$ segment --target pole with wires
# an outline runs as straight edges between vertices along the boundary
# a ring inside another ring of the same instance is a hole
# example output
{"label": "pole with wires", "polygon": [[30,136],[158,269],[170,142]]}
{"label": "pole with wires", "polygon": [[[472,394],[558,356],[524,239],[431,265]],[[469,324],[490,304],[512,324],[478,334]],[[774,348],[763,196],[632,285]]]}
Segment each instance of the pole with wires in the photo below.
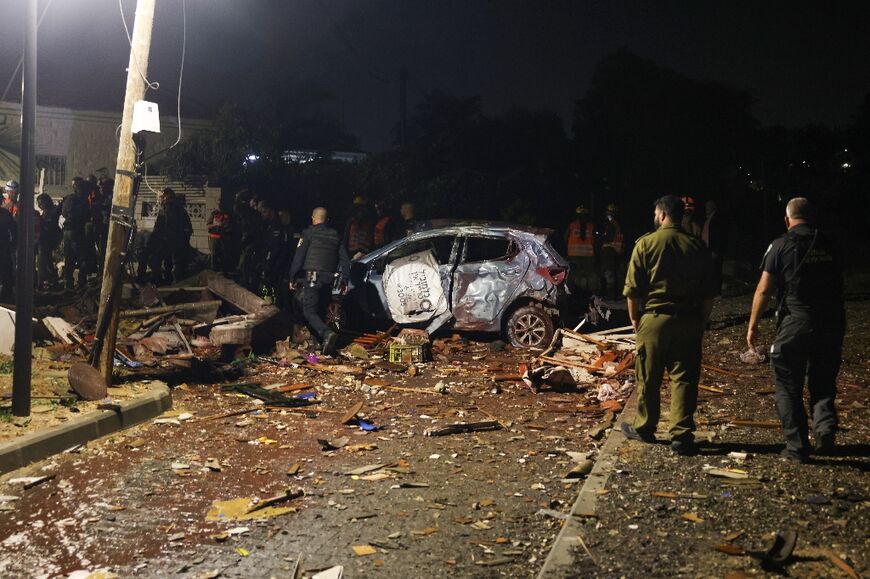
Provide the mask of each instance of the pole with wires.
{"label": "pole with wires", "polygon": [[118,324],[118,297],[122,289],[118,277],[123,276],[122,265],[122,256],[133,218],[135,198],[134,193],[137,170],[137,148],[132,131],[134,103],[143,99],[148,86],[147,73],[156,0],[138,0],[135,15],[127,77],[126,89],[120,137],[110,223],[104,266],[97,326],[105,323],[107,328],[104,344],[99,354],[97,365],[107,385],[111,384],[112,371],[115,352]]}
{"label": "pole with wires", "polygon": [[19,195],[16,301],[15,341],[13,363],[13,394],[12,409],[15,416],[23,417],[30,415],[31,389],[32,327],[31,320],[33,305],[34,271],[34,241],[35,219],[34,209],[36,118],[37,40],[37,0],[27,0],[25,9],[24,62],[22,79],[21,160]]}

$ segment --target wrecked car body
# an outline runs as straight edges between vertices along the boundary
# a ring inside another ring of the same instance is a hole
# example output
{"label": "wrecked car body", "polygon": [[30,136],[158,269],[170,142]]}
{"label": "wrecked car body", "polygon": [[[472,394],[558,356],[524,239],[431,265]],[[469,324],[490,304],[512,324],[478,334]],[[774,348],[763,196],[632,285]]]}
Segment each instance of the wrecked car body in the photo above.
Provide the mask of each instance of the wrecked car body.
{"label": "wrecked car body", "polygon": [[342,303],[351,325],[419,324],[431,332],[449,322],[456,331],[502,332],[516,347],[545,347],[552,337],[558,316],[558,306],[567,293],[565,282],[569,265],[547,241],[553,230],[514,225],[466,222],[432,222],[432,227],[391,243],[352,262],[349,290]]}

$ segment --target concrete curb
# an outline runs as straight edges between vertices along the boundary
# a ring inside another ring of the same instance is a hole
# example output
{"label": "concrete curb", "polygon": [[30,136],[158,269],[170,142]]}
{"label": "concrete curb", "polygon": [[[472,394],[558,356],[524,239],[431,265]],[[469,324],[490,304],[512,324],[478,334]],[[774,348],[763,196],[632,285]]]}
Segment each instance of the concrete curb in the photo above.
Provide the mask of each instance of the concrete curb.
{"label": "concrete curb", "polygon": [[150,391],[122,403],[119,411],[107,410],[97,410],[45,430],[34,432],[0,445],[0,474],[9,472],[63,451],[70,448],[127,428],[155,417],[172,407],[171,393],[168,386],[162,382],[155,382],[151,387]]}
{"label": "concrete curb", "polygon": [[616,419],[612,429],[600,451],[594,467],[583,485],[567,519],[556,539],[537,577],[539,579],[547,579],[559,576],[576,576],[571,567],[577,557],[587,557],[580,544],[578,537],[582,537],[582,518],[595,515],[598,496],[597,492],[605,487],[616,461],[617,456],[616,451],[627,440],[618,427],[622,421],[633,423],[637,406],[637,387],[628,399],[622,413]]}

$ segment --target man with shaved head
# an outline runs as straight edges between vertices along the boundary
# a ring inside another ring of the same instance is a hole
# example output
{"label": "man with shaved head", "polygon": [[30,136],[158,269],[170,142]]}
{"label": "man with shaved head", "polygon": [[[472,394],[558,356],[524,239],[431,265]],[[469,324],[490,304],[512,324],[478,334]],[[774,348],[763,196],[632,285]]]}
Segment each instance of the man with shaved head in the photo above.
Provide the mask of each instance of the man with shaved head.
{"label": "man with shaved head", "polygon": [[[783,458],[806,463],[813,449],[817,454],[830,454],[834,450],[838,416],[835,409],[836,379],[840,366],[845,323],[842,274],[833,241],[815,226],[815,210],[806,198],[797,197],[788,202],[784,219],[787,232],[771,244],[764,256],[761,267],[762,273],[753,300],[747,336],[748,347],[754,348],[758,340],[759,321],[774,294],[778,292],[777,333],[770,350],[770,359],[775,378],[776,408],[781,422],[786,444],[781,454]],[[810,445],[807,413],[803,402],[803,390],[805,381],[809,389],[814,449]]]}
{"label": "man with shaved head", "polygon": [[303,315],[314,333],[321,341],[323,354],[330,355],[335,352],[337,335],[323,320],[325,307],[329,304],[333,287],[337,276],[341,285],[350,277],[350,263],[345,247],[341,244],[338,232],[327,225],[327,210],[320,206],[313,210],[311,219],[312,225],[303,231],[290,268],[289,277],[292,284],[300,272],[304,272],[305,276],[302,292]]}

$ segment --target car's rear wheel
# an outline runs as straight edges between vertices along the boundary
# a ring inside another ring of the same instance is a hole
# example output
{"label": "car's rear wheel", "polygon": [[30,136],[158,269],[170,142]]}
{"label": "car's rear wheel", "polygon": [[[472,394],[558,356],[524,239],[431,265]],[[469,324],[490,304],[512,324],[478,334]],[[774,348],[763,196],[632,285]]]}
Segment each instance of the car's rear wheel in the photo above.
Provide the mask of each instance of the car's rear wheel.
{"label": "car's rear wheel", "polygon": [[549,345],[555,330],[553,318],[542,307],[534,305],[517,308],[509,318],[506,327],[507,336],[513,346],[527,348],[544,348]]}

